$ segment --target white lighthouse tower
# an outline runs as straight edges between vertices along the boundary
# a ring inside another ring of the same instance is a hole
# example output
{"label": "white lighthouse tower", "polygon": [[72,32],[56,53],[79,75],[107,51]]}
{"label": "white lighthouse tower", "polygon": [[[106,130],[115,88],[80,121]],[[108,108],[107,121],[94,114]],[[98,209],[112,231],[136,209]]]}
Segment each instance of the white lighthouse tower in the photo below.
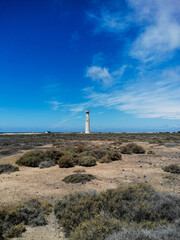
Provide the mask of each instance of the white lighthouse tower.
{"label": "white lighthouse tower", "polygon": [[90,133],[90,123],[89,112],[90,112],[87,108],[86,113],[86,122],[85,129],[85,133]]}

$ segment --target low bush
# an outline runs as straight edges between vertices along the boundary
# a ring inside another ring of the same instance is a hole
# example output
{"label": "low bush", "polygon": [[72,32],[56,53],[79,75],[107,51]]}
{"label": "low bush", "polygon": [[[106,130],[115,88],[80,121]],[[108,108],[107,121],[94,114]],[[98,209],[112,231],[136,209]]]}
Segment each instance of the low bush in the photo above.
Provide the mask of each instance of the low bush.
{"label": "low bush", "polygon": [[27,201],[20,204],[7,207],[0,207],[0,239],[3,239],[15,237],[22,235],[20,234],[25,231],[25,226],[23,225],[37,226],[46,225],[46,215],[48,215],[52,210],[52,206],[51,204],[47,202],[34,199]]}
{"label": "low bush", "polygon": [[22,233],[26,231],[26,228],[24,224],[22,223],[19,224],[15,226],[10,227],[12,228],[7,229],[7,231],[3,234],[2,238],[3,236],[3,239],[7,239],[16,237],[20,237],[22,234]]}
{"label": "low bush", "polygon": [[79,164],[80,166],[84,166],[89,167],[97,165],[96,164],[96,158],[92,156],[82,156],[79,160]]}
{"label": "low bush", "polygon": [[88,174],[84,174],[76,173],[78,174],[73,174],[68,176],[63,179],[64,182],[67,183],[83,183],[83,184],[96,178],[97,177],[92,176],[94,175]]}
{"label": "low bush", "polygon": [[83,144],[80,144],[76,146],[75,151],[78,153],[84,152],[86,148],[85,147]]}
{"label": "low bush", "polygon": [[98,161],[101,163],[108,163],[114,161],[122,160],[122,156],[119,152],[115,151],[110,151]]}
{"label": "low bush", "polygon": [[117,219],[111,218],[110,217],[103,214],[99,214],[92,219],[82,222],[76,229],[75,232],[71,233],[69,240],[104,240],[105,238],[106,237],[113,232],[114,232],[118,231],[121,225],[119,221]]}
{"label": "low bush", "polygon": [[44,168],[48,168],[55,165],[54,164],[52,161],[44,161],[39,164],[39,168],[42,168],[40,169]]}
{"label": "low bush", "polygon": [[[169,224],[175,224],[176,220],[180,218],[180,198],[177,196],[170,195],[163,193],[158,193],[147,184],[138,184],[127,187],[120,187],[116,189],[112,189],[98,194],[94,192],[84,193],[83,192],[69,195],[57,202],[54,209],[56,217],[58,218],[60,224],[64,229],[66,237],[70,237],[74,240],[81,236],[85,239],[97,239],[93,236],[98,236],[100,240],[103,235],[107,226],[105,222],[95,218],[103,213],[111,219],[115,219],[121,222],[121,226],[133,228],[146,228],[150,229],[162,225],[166,226]],[[98,223],[100,227],[98,231]]]}
{"label": "low bush", "polygon": [[99,148],[101,147],[92,149],[91,148],[90,155],[96,158],[96,160],[98,160],[105,156],[107,153],[107,149],[103,147]]}
{"label": "low bush", "polygon": [[[21,166],[36,167],[37,167],[43,162],[49,162],[48,168],[50,166],[56,165],[59,159],[63,154],[63,153],[58,151],[52,150],[42,151],[44,150],[34,150],[26,153],[16,161],[17,164]],[[45,164],[44,165],[45,167]]]}
{"label": "low bush", "polygon": [[149,150],[148,149],[147,154],[150,154],[155,155],[157,153],[153,150]]}
{"label": "low bush", "polygon": [[110,151],[108,154],[108,158],[112,161],[115,161],[122,160],[122,157],[120,153],[115,151],[114,152]]}
{"label": "low bush", "polygon": [[108,154],[104,156],[98,161],[101,163],[109,163],[113,161],[108,157]]}
{"label": "low bush", "polygon": [[76,159],[72,154],[69,154],[65,155],[60,158],[58,163],[60,168],[67,168],[74,167],[76,164]]}
{"label": "low bush", "polygon": [[13,152],[13,150],[11,149],[6,149],[8,150],[4,150],[0,151],[0,154],[5,156],[8,155],[12,154]]}
{"label": "low bush", "polygon": [[71,194],[67,196],[66,196],[55,204],[54,211],[56,216],[64,230],[66,236],[67,238],[70,234],[70,233],[75,231],[79,224],[90,219],[95,217],[96,215],[100,213],[102,205],[99,205],[99,201],[96,192],[81,192],[79,193]]}
{"label": "low bush", "polygon": [[163,167],[163,169],[166,173],[167,172],[173,173],[180,174],[180,166],[179,166],[176,164],[170,164],[170,165]]}
{"label": "low bush", "polygon": [[120,150],[121,148],[121,153],[124,154],[133,154],[131,153],[139,154],[143,154],[145,153],[145,149],[141,146],[137,144],[133,143],[130,143],[126,145],[121,147]]}
{"label": "low bush", "polygon": [[19,168],[9,164],[1,164],[0,167],[0,174],[5,173],[9,173],[17,171],[19,171]]}
{"label": "low bush", "polygon": [[120,230],[119,232],[112,234],[106,238],[104,239],[107,240],[179,240],[180,232],[179,230],[174,227],[165,227],[160,226],[154,229],[140,229],[134,230],[126,228]]}

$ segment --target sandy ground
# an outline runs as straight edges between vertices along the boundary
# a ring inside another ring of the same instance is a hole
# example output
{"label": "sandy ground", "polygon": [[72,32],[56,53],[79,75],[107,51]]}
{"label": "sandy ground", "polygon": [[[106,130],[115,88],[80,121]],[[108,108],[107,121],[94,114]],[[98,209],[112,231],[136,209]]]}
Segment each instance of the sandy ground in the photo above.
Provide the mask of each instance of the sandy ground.
{"label": "sandy ground", "polygon": [[[35,198],[40,198],[47,199],[53,202],[72,192],[83,190],[87,191],[91,189],[102,191],[111,188],[116,188],[117,186],[131,183],[146,182],[152,185],[155,189],[172,193],[180,194],[180,175],[165,173],[162,169],[162,167],[171,163],[180,163],[180,146],[166,148],[165,146],[151,145],[147,143],[138,143],[144,146],[146,150],[152,148],[156,151],[156,155],[141,154],[143,155],[122,155],[122,161],[118,161],[106,164],[101,164],[99,163],[95,166],[90,168],[77,166],[73,168],[63,169],[56,166],[44,169],[24,167],[19,167],[20,171],[9,174],[0,174],[0,204],[9,204],[19,202],[26,199]],[[62,233],[59,229],[54,216],[52,214],[49,218],[49,225],[44,227],[32,228],[27,227],[27,231],[23,234],[24,238],[15,238],[18,239],[36,240],[37,230],[42,236],[38,234],[38,239],[54,240],[59,239],[63,239]],[[85,170],[86,173],[95,175],[97,179],[85,184],[67,184],[62,181],[63,178],[77,170]],[[23,153],[5,157],[0,159],[0,164],[6,163],[15,164],[15,162]]]}

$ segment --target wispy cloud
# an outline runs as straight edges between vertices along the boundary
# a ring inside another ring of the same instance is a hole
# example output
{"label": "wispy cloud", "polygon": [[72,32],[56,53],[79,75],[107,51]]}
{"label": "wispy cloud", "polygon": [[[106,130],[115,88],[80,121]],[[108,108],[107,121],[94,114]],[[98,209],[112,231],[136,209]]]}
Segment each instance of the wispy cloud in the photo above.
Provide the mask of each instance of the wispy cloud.
{"label": "wispy cloud", "polygon": [[[87,14],[89,18],[95,22],[95,32],[107,31],[114,32],[118,32],[122,31],[128,27],[129,23],[129,16],[126,16],[125,19],[124,18],[121,11],[109,11],[104,5],[101,9],[100,7],[99,10],[95,12],[88,12]],[[125,20],[123,22],[122,19],[124,19]]]}
{"label": "wispy cloud", "polygon": [[70,123],[75,120],[83,118],[81,117],[83,116],[78,116],[74,117],[70,116],[72,117],[69,117],[60,121],[53,126],[52,128],[55,129],[62,127],[65,128],[63,127],[67,126],[68,122],[70,122]]}
{"label": "wispy cloud", "polygon": [[[112,5],[116,3],[113,7],[109,8],[104,4],[93,12],[88,13],[88,17],[96,24],[95,29],[96,33],[105,32],[113,32],[117,37],[117,41],[122,36],[126,37],[126,30],[135,27],[136,33],[131,41],[126,46],[126,54],[132,62],[138,58],[138,64],[134,68],[135,75],[133,79],[127,78],[126,81],[124,72],[128,66],[120,66],[119,70],[115,70],[111,67],[103,67],[102,64],[94,64],[86,70],[86,76],[103,85],[113,86],[102,92],[94,88],[87,88],[86,94],[87,102],[80,105],[82,109],[86,104],[90,107],[97,107],[101,106],[106,108],[115,109],[129,113],[141,118],[155,118],[180,119],[180,68],[176,67],[158,67],[161,63],[169,61],[180,48],[180,7],[179,0],[171,0],[167,1],[163,0],[154,1],[150,0],[126,0],[128,11],[123,11],[123,4],[119,4],[115,1]],[[156,70],[152,67],[156,64]],[[119,47],[118,50],[123,48]],[[118,64],[117,62],[116,69]]]}
{"label": "wispy cloud", "polygon": [[86,77],[90,77],[93,81],[97,81],[102,83],[104,86],[108,86],[112,84],[112,78],[110,73],[109,72],[108,68],[104,67],[96,66],[92,66],[87,68]]}
{"label": "wispy cloud", "polygon": [[63,104],[62,103],[57,101],[50,101],[47,103],[51,105],[53,110],[56,111],[54,110],[58,110],[59,106]]}
{"label": "wispy cloud", "polygon": [[[149,20],[149,22],[133,44],[131,50],[130,55],[144,62],[152,62],[150,61],[158,62],[165,58],[173,56],[174,51],[180,48],[180,20],[177,14],[180,14],[180,10],[179,6],[180,4],[178,0],[171,0],[166,2],[162,0],[151,2],[154,8],[147,8],[147,4],[149,0],[145,3],[141,0],[137,1],[133,1],[133,5],[138,12],[142,10],[141,20],[145,18]],[[149,9],[148,14],[144,14],[146,9]]]}
{"label": "wispy cloud", "polygon": [[91,78],[91,80],[99,83],[102,84],[103,87],[109,87],[115,84],[120,82],[122,75],[123,75],[126,68],[126,66],[125,65],[114,71],[110,72],[108,68],[94,65],[95,66],[88,67],[86,70],[86,77]]}
{"label": "wispy cloud", "polygon": [[114,8],[110,9],[104,4],[100,7],[96,11],[88,13],[88,17],[95,23],[95,32],[113,32],[120,35],[124,32],[129,28],[132,28],[136,25],[139,29],[139,33],[136,38],[134,42],[130,45],[129,54],[130,56],[139,60],[143,62],[152,62],[156,63],[165,59],[172,57],[175,50],[180,48],[180,5],[179,0],[168,0],[170,1],[160,0],[156,1],[148,0],[144,1],[144,0],[128,0],[126,1],[129,11],[124,11],[124,4],[122,3],[113,2],[112,5],[115,4]]}
{"label": "wispy cloud", "polygon": [[[81,104],[72,105],[72,110],[81,111],[85,110],[86,107],[102,107],[110,109],[114,109],[128,113],[136,116],[140,118],[157,118],[176,119],[180,119],[180,94],[179,96],[180,88],[179,80],[180,78],[180,67],[175,69],[167,69],[159,73],[156,72],[149,74],[147,78],[147,72],[145,72],[143,76],[139,76],[139,80],[135,83],[120,90],[115,90],[111,89],[110,91],[105,93],[97,91],[91,88],[85,90],[87,101]],[[155,81],[156,77],[159,80]],[[170,77],[175,76],[173,79]]]}

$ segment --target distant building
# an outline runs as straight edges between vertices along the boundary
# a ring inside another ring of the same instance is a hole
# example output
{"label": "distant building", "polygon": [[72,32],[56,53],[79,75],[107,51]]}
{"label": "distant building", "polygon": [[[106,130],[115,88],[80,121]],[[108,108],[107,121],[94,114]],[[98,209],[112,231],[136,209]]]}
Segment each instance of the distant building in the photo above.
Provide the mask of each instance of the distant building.
{"label": "distant building", "polygon": [[47,131],[44,133],[48,134],[53,133],[51,131]]}

